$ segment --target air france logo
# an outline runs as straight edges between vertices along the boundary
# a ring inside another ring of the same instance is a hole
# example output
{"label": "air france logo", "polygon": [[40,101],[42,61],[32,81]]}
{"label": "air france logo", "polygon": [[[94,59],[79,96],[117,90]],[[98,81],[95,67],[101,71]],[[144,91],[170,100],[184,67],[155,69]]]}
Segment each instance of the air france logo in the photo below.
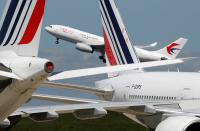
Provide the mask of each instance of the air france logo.
{"label": "air france logo", "polygon": [[175,47],[180,45],[179,44],[173,43],[171,45],[167,46],[167,50],[168,54],[172,55],[176,53],[175,52],[176,50],[180,50],[181,49]]}

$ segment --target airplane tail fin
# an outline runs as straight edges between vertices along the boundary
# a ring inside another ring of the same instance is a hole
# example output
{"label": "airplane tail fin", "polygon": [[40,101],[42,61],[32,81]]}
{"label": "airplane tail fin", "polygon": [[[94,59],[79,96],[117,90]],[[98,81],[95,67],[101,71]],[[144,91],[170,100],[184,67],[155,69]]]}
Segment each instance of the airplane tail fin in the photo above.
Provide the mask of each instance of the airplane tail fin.
{"label": "airplane tail fin", "polygon": [[38,54],[40,38],[42,23],[45,5],[46,0],[7,0],[6,6],[1,20],[0,23],[0,51],[11,50],[9,51],[14,51],[17,55],[24,56],[37,56]]}
{"label": "airplane tail fin", "polygon": [[103,34],[104,38],[105,46],[106,61],[108,65],[121,65],[128,64],[139,63],[139,60],[137,56],[134,48],[131,43],[126,30],[125,26],[118,10],[115,4],[114,0],[100,0],[100,8],[102,20],[103,28]]}
{"label": "airplane tail fin", "polygon": [[159,53],[165,55],[170,58],[175,59],[181,51],[188,41],[188,39],[183,38],[179,38],[179,39],[171,43],[167,46],[162,49],[161,49],[157,51],[154,52]]}

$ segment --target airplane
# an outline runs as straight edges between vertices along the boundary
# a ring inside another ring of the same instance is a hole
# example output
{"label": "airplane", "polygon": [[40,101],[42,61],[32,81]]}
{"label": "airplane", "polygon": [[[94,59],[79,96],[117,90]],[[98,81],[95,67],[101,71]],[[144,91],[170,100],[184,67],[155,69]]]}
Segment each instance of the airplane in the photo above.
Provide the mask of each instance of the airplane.
{"label": "airplane", "polygon": [[[33,98],[53,101],[64,103],[61,105],[53,105],[34,107],[21,107],[9,116],[14,117],[18,116],[23,117],[29,117],[36,121],[57,118],[59,114],[68,113],[72,113],[77,118],[83,120],[100,118],[107,115],[107,111],[113,111],[121,113],[138,123],[148,128],[153,131],[198,131],[200,128],[200,96],[199,92],[200,80],[200,74],[192,72],[147,72],[138,69],[168,64],[182,63],[185,59],[166,60],[165,62],[159,61],[140,63],[136,53],[130,41],[126,31],[120,27],[125,27],[123,21],[117,8],[114,0],[99,0],[102,19],[103,28],[105,43],[105,49],[107,61],[110,65],[103,67],[65,71],[52,76],[48,77],[48,81],[43,83],[44,86],[57,89],[70,89],[79,90],[96,94],[102,99],[100,100],[81,99],[76,97],[72,98],[62,96],[58,96],[41,94],[33,94]],[[118,75],[102,80],[95,82],[95,87],[89,87],[85,86],[54,82],[54,81],[101,74],[113,73],[114,72],[118,74]],[[120,53],[122,57],[119,57],[119,62],[114,56]],[[116,45],[119,49],[115,50],[112,48]]]}
{"label": "airplane", "polygon": [[[98,57],[101,60],[105,63],[106,62],[104,54],[105,53],[104,46],[104,40],[102,37],[92,34],[76,29],[67,26],[57,25],[49,25],[51,26],[46,26],[45,29],[48,33],[56,37],[56,44],[60,43],[59,42],[59,39],[70,42],[76,44],[76,49],[87,53],[92,53],[95,51],[100,53],[102,55]],[[183,47],[184,47],[188,40],[184,38],[179,38],[179,39],[171,43],[162,49],[155,51],[148,51],[143,48],[154,47],[157,45],[157,42],[151,44],[146,46],[136,46],[135,49],[141,62],[154,61],[171,59],[175,59],[181,51]]]}
{"label": "airplane", "polygon": [[[18,108],[24,104],[28,102],[33,98],[42,99],[47,99],[49,95],[33,94],[36,89],[41,85],[44,84],[48,77],[54,70],[54,64],[50,60],[43,58],[38,57],[38,53],[40,41],[40,37],[43,18],[46,0],[7,0],[5,8],[0,23],[0,84],[0,130],[12,128],[22,117],[28,116],[33,119],[37,121],[45,121],[55,119],[58,115],[54,112],[49,111],[42,113],[36,109],[30,111],[35,111],[35,114],[30,114],[22,108]],[[157,66],[169,64],[174,64],[183,62],[181,59],[172,61],[148,63],[145,67]],[[92,101],[80,99],[76,99],[79,103],[84,102],[92,102]],[[69,99],[64,102],[74,103],[74,99],[67,98]],[[23,114],[17,114],[20,109],[23,109]],[[136,68],[133,64],[131,68]],[[59,101],[59,99],[54,99],[54,101]]]}
{"label": "airplane", "polygon": [[53,62],[47,59],[38,57],[39,43],[43,16],[44,12],[45,0],[7,0],[6,4],[2,18],[0,22],[0,125],[9,124],[9,122],[7,118],[23,104],[27,102],[32,96],[32,93],[36,90],[38,86],[46,80],[49,74],[53,72],[54,66]]}

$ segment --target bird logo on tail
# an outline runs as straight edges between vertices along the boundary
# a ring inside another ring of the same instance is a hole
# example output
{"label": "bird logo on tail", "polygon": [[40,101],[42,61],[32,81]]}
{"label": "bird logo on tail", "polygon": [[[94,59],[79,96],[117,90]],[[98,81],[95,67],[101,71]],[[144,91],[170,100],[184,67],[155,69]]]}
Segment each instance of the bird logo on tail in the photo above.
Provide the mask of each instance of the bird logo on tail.
{"label": "bird logo on tail", "polygon": [[179,44],[175,43],[170,44],[172,45],[167,46],[167,50],[168,54],[172,55],[176,53],[175,52],[176,50],[180,50],[180,49],[175,47],[179,46]]}

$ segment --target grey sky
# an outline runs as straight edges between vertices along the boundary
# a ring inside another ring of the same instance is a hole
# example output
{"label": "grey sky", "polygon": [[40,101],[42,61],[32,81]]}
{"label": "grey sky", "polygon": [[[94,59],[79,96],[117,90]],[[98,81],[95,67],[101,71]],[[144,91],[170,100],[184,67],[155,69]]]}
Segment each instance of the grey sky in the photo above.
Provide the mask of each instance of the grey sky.
{"label": "grey sky", "polygon": [[[200,45],[198,44],[199,40],[200,28],[200,17],[198,17],[200,13],[200,1],[196,0],[169,0],[165,1],[155,0],[151,1],[143,0],[130,0],[122,1],[118,0],[117,4],[124,20],[130,35],[135,43],[149,43],[157,41],[159,42],[159,48],[170,42],[180,37],[186,37],[190,40],[188,45],[185,49],[197,52]],[[60,24],[72,26],[82,30],[101,35],[101,28],[99,10],[98,0],[61,0],[57,1],[53,0],[47,0],[46,13],[44,21],[44,25],[55,24]],[[47,33],[43,33],[43,37],[42,41],[46,44],[43,43],[42,50],[45,45],[51,47],[52,39]]]}
{"label": "grey sky", "polygon": [[[199,9],[200,1],[198,0],[128,0],[117,0],[117,6],[118,6],[130,36],[134,43],[139,44],[148,44],[152,43],[156,41],[159,43],[157,49],[162,47],[180,37],[185,37],[189,39],[189,43],[184,49],[186,55],[194,55],[200,56],[200,42],[200,7]],[[104,65],[97,58],[98,54],[90,55],[91,54],[82,53],[76,50],[73,45],[66,42],[61,42],[61,44],[57,45],[54,44],[55,38],[51,36],[44,31],[44,27],[48,25],[55,24],[59,24],[66,25],[96,34],[101,35],[102,33],[100,19],[98,0],[47,0],[41,40],[40,52],[40,56],[48,58],[52,60],[56,63],[56,70],[66,70],[82,68],[100,66]],[[77,83],[89,85],[91,84],[93,80],[97,80],[102,78],[102,76],[98,77],[81,78],[74,80],[68,80],[67,82]],[[186,64],[183,69],[198,70],[199,62],[194,63],[196,64]],[[1,0],[0,9],[1,15],[6,0]],[[72,96],[77,93],[75,92],[74,94],[70,92],[69,94]],[[61,91],[58,93],[62,94],[64,92]],[[46,88],[41,90],[45,92]]]}
{"label": "grey sky", "polygon": [[[146,44],[151,43],[156,41],[159,42],[159,47],[162,47],[168,43],[180,37],[185,37],[189,39],[189,43],[185,49],[185,50],[194,52],[198,52],[200,47],[199,40],[200,30],[199,26],[200,20],[199,13],[200,15],[200,1],[196,0],[169,0],[165,1],[155,0],[151,1],[143,0],[131,0],[121,1],[117,0],[117,6],[118,6],[132,40],[137,44]],[[44,21],[43,25],[58,24],[66,25],[70,26],[86,31],[99,35],[103,34],[102,33],[100,20],[98,0],[47,0]],[[64,42],[58,46],[54,44],[55,39],[48,34],[43,29],[41,41],[41,45],[40,54],[43,52],[59,49],[59,50],[70,51],[70,53],[77,55],[77,52],[72,45],[71,47],[68,43]],[[1,0],[0,11],[2,12],[4,6],[5,0]],[[70,55],[65,57],[70,58]]]}

